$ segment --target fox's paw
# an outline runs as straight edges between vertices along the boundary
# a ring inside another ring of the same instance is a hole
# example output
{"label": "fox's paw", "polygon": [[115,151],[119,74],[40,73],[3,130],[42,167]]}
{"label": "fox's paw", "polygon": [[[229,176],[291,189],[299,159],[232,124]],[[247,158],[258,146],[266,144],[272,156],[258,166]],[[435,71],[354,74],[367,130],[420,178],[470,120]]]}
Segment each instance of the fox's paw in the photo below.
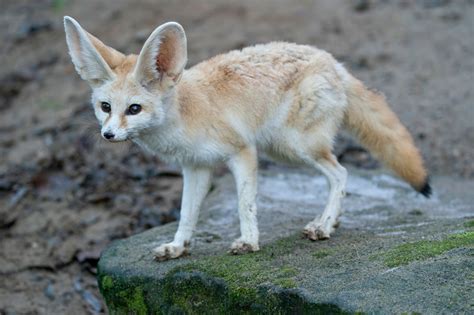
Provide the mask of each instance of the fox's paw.
{"label": "fox's paw", "polygon": [[239,238],[232,243],[231,248],[229,252],[234,255],[244,254],[247,253],[251,252],[255,252],[259,250],[259,246],[258,243],[252,243],[244,241],[243,240]]}
{"label": "fox's paw", "polygon": [[335,228],[338,224],[337,222],[333,225],[323,224],[315,222],[309,222],[311,223],[307,224],[303,231],[303,235],[307,238],[314,241],[318,240],[322,240],[329,239],[332,232],[334,232]]}
{"label": "fox's paw", "polygon": [[160,261],[165,261],[170,259],[174,259],[188,254],[188,245],[186,244],[182,245],[171,242],[172,243],[163,244],[153,249],[152,251],[154,255],[155,260]]}

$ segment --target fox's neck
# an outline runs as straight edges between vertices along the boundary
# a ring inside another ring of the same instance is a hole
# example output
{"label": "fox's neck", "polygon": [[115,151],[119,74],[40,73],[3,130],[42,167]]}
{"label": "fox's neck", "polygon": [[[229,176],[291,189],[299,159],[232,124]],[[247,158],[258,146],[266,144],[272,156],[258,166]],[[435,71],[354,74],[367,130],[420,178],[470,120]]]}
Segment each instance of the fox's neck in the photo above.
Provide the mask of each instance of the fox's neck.
{"label": "fox's neck", "polygon": [[189,83],[183,80],[180,81],[167,98],[166,103],[166,117],[164,123],[158,126],[154,126],[143,133],[135,140],[136,143],[148,150],[159,155],[166,160],[172,160],[176,157],[180,156],[182,151],[186,150],[192,140],[190,139],[185,131],[186,118],[186,106],[191,106],[182,100],[189,97],[182,94],[189,91]]}
{"label": "fox's neck", "polygon": [[184,71],[182,78],[177,84],[173,90],[168,93],[170,93],[165,101],[166,115],[165,123],[158,128],[168,129],[172,127],[178,127],[183,126],[188,118],[192,111],[192,106],[196,106],[198,104],[191,104],[188,100],[192,99],[196,99],[195,95],[190,95],[196,93],[196,89],[192,81],[192,76],[190,79],[188,76],[189,71]]}

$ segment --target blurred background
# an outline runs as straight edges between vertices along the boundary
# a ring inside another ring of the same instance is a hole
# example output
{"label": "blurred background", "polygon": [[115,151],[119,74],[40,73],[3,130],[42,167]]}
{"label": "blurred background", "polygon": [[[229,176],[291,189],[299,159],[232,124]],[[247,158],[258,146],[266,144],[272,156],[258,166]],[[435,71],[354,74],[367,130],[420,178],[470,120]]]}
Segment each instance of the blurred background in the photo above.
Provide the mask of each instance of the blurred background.
{"label": "blurred background", "polygon": [[[125,53],[138,53],[146,38],[157,25],[172,20],[180,22],[188,33],[189,67],[213,55],[253,44],[279,40],[314,45],[330,52],[369,86],[385,93],[393,109],[412,133],[426,160],[430,172],[437,175],[447,174],[468,178],[474,178],[474,0],[368,0],[364,1],[334,0],[320,1],[300,0],[250,1],[80,0],[0,0],[0,301],[0,314],[65,314],[104,313],[105,309],[95,282],[96,265],[101,250],[114,239],[126,237],[152,227],[176,220],[179,216],[181,177],[176,166],[162,164],[157,158],[142,152],[132,143],[109,145],[99,138],[99,130],[89,103],[89,88],[75,72],[67,54],[62,22],[63,15],[72,15],[86,29],[109,45]],[[343,163],[365,168],[381,167],[357,143],[342,132],[335,151]],[[216,176],[222,175],[226,170],[217,169]]]}

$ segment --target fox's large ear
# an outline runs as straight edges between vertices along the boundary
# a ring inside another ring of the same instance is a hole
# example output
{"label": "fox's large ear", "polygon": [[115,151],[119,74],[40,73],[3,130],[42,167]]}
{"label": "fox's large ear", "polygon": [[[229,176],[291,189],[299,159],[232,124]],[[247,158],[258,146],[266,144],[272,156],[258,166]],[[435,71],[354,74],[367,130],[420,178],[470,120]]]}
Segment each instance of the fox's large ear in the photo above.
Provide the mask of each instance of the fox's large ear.
{"label": "fox's large ear", "polygon": [[181,25],[175,22],[168,22],[155,29],[145,43],[138,58],[134,73],[136,79],[144,86],[154,86],[158,83],[162,87],[169,87],[177,83],[181,76],[187,61],[187,49],[186,36],[184,30]]}
{"label": "fox's large ear", "polygon": [[123,60],[124,55],[114,49],[107,46],[95,37],[84,30],[77,21],[70,17],[64,16],[64,24],[67,44],[71,58],[76,70],[82,78],[87,81],[93,87],[103,84],[105,82],[113,79],[115,75],[112,69],[118,65]]}

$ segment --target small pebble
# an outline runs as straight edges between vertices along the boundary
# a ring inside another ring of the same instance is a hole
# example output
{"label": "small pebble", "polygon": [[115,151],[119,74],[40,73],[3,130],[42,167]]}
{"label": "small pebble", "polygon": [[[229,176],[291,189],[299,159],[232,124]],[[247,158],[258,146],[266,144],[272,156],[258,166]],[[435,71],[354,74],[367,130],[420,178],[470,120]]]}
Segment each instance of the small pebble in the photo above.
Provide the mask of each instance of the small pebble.
{"label": "small pebble", "polygon": [[84,299],[92,308],[95,312],[100,312],[102,309],[102,305],[101,303],[93,293],[88,290],[85,290],[82,295]]}
{"label": "small pebble", "polygon": [[53,284],[50,282],[47,286],[44,291],[45,296],[51,300],[53,300],[55,299],[55,295],[54,288]]}
{"label": "small pebble", "polygon": [[82,280],[78,277],[76,277],[73,282],[74,287],[75,291],[81,293],[83,291],[82,284],[81,285]]}

